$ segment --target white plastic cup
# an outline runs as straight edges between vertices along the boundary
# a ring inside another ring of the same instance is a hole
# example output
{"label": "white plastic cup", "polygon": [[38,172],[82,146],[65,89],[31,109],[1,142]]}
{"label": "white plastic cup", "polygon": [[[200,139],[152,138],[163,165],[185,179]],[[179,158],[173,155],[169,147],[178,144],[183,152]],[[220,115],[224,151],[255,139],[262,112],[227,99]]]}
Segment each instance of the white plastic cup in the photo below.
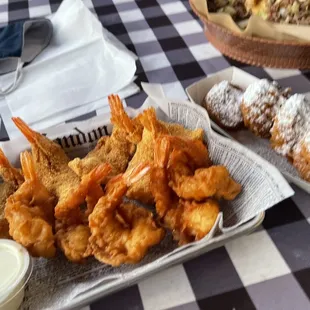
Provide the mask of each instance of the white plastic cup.
{"label": "white plastic cup", "polygon": [[24,290],[27,283],[31,275],[32,271],[32,259],[26,249],[15,241],[4,239],[0,239],[0,310],[17,310],[20,306],[23,300],[24,296]]}

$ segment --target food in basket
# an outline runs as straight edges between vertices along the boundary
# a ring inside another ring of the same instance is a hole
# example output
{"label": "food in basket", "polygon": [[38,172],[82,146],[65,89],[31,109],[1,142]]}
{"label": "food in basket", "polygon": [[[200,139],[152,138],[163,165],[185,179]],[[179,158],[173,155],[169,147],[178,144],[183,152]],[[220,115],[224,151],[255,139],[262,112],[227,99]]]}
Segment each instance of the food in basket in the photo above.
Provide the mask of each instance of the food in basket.
{"label": "food in basket", "polygon": [[207,0],[208,11],[212,13],[228,13],[239,25],[239,23],[243,24],[252,15],[259,16],[265,20],[278,23],[282,23],[306,25],[310,25],[310,0]]}
{"label": "food in basket", "polygon": [[125,171],[129,162],[135,151],[135,146],[141,140],[142,136],[143,127],[137,119],[130,119],[124,110],[123,106],[119,97],[113,95],[109,97],[109,102],[111,113],[111,122],[114,126],[111,136],[107,137],[102,137],[98,142],[94,150],[88,153],[87,156],[82,159],[76,158],[69,162],[69,167],[80,176],[88,173],[100,163],[109,163],[112,168],[112,172],[111,176],[116,175]]}
{"label": "food in basket", "polygon": [[20,185],[24,182],[24,178],[22,174],[19,169],[14,168],[10,163],[1,149],[0,150],[0,175],[3,181],[0,185],[0,238],[10,238],[9,231],[9,225],[5,217],[4,211],[6,202],[6,199],[16,191]]}
{"label": "food in basket", "polygon": [[57,243],[59,247],[70,261],[77,262],[83,262],[84,259],[92,255],[92,250],[88,240],[89,240],[91,234],[88,223],[88,217],[92,212],[99,199],[104,195],[104,191],[101,185],[105,183],[112,170],[111,166],[107,163],[103,164],[100,164],[89,173],[83,176],[79,186],[68,196],[67,200],[63,200],[56,205],[55,212],[56,224],[55,226]]}
{"label": "food in basket", "polygon": [[181,244],[185,244],[203,238],[213,227],[219,213],[219,205],[216,199],[224,198],[230,200],[234,199],[241,191],[241,186],[233,180],[231,178],[226,168],[221,166],[212,166],[208,156],[207,148],[199,141],[187,141],[183,138],[168,136],[160,136],[156,141],[154,156],[155,160],[155,165],[151,172],[152,190],[155,200],[157,213],[164,226],[171,230],[175,239]]}
{"label": "food in basket", "polygon": [[[310,182],[310,163],[309,150],[306,145],[309,139],[310,123],[310,102],[304,94],[297,94],[291,95],[291,88],[282,89],[277,83],[263,79],[249,85],[246,89],[242,96],[242,101],[240,106],[245,126],[260,138],[270,138],[271,147],[279,154],[287,158],[295,167],[303,179]],[[210,98],[222,98],[219,94],[231,84],[224,80],[211,88],[202,104],[207,110],[210,116],[219,126],[230,130],[235,129],[223,126],[229,117],[225,113],[215,118],[213,109],[210,112],[210,103],[208,107],[206,101],[211,102]],[[239,96],[232,96],[230,100],[226,100],[226,105],[227,113],[231,112],[233,117],[235,117],[236,106],[239,105]]]}
{"label": "food in basket", "polygon": [[271,130],[271,145],[275,150],[275,151],[291,160],[292,160],[294,151],[299,142],[302,138],[305,133],[310,130],[310,102],[306,99],[305,95],[299,94],[295,94],[283,103],[276,116],[274,122],[274,124]]}
{"label": "food in basket", "polygon": [[9,224],[9,232],[13,239],[26,247],[29,252],[32,256],[53,257],[56,251],[54,243],[53,224],[54,226],[54,200],[52,196],[41,182],[37,175],[31,153],[24,151],[20,156],[23,174],[25,179],[24,183],[19,187],[15,193],[8,197],[5,209],[5,216]]}
{"label": "food in basket", "polygon": [[233,85],[227,81],[222,81],[211,88],[206,97],[203,105],[207,110],[210,117],[213,120],[223,128],[231,129],[235,129],[240,128],[243,124],[243,119],[240,107],[241,102],[242,98],[243,92],[240,88]]}
{"label": "food in basket", "polygon": [[130,185],[138,181],[148,171],[150,167],[144,164],[139,164],[133,170],[128,170],[123,174],[115,177],[108,182],[105,195],[100,198],[89,218],[89,224],[91,232],[90,243],[92,247],[94,256],[100,261],[113,266],[117,266],[124,263],[138,263],[144,256],[149,248],[159,243],[163,238],[165,234],[163,228],[158,228],[154,220],[151,211],[147,210],[132,203],[124,203],[123,199]]}
{"label": "food in basket", "polygon": [[239,21],[243,20],[249,17],[249,12],[246,8],[244,0],[212,0],[208,1],[208,6],[209,12],[227,13],[227,14],[231,15],[234,20]]}
{"label": "food in basket", "polygon": [[[169,134],[174,136],[187,137],[191,139],[203,140],[203,132],[201,129],[189,130],[178,124],[168,123],[163,122],[157,119],[154,107],[146,110],[137,117],[145,129],[143,131],[142,139],[137,146],[136,152],[129,164],[127,169],[131,169],[143,161],[153,162],[154,156],[154,140],[158,135],[165,134]],[[150,173],[148,173],[129,188],[127,195],[129,198],[138,200],[146,204],[153,204],[154,200],[151,192]]]}
{"label": "food in basket", "polygon": [[32,154],[34,159],[36,171],[37,171],[39,178],[50,193],[57,198],[58,202],[64,200],[79,186],[80,180],[77,174],[67,166],[70,160],[62,148],[57,143],[38,133],[33,130],[23,121],[19,118],[12,117],[12,119],[15,124],[29,142],[31,145]]}
{"label": "food in basket", "polygon": [[308,133],[297,143],[293,157],[293,163],[295,167],[296,167],[303,179],[304,179],[309,182],[310,182],[310,132],[306,132]]}
{"label": "food in basket", "polygon": [[279,23],[284,23],[297,24],[310,25],[310,0],[245,0],[245,5],[248,11],[255,15],[259,16],[266,20]]}
{"label": "food in basket", "polygon": [[[25,152],[21,153],[22,174],[10,165],[4,154],[0,152],[0,172],[6,184],[11,184],[13,190],[2,197],[5,220],[9,225],[5,230],[12,238],[26,247],[33,256],[51,257],[55,255],[56,247],[62,250],[68,260],[78,263],[84,262],[88,257],[93,256],[101,262],[114,266],[126,263],[138,263],[151,247],[161,242],[165,234],[165,228],[171,230],[175,239],[181,244],[199,240],[208,234],[214,225],[220,210],[219,202],[223,199],[232,200],[241,192],[241,186],[231,178],[226,168],[222,166],[212,166],[207,147],[203,142],[203,129],[189,130],[178,124],[166,123],[157,119],[154,107],[141,112],[135,119],[130,119],[124,110],[118,97],[110,96],[110,102],[114,127],[111,136],[106,138],[104,148],[108,140],[112,149],[114,145],[113,161],[106,157],[108,150],[104,149],[105,155],[99,154],[102,140],[84,159],[79,159],[79,170],[69,159],[59,145],[33,130],[19,118],[13,118],[14,122],[31,144],[32,154]],[[120,136],[122,141],[133,145],[133,157],[121,157],[123,148],[118,145]],[[154,196],[156,201],[156,217],[146,208],[139,206],[139,203],[154,202]],[[117,175],[114,164],[118,157],[122,162],[122,173]],[[136,201],[122,200],[126,196]]]}
{"label": "food in basket", "polygon": [[271,82],[266,79],[262,79],[249,85],[245,91],[243,95],[241,106],[241,110],[243,117],[245,126],[249,129],[256,135],[260,137],[266,138],[270,138],[270,130],[272,127],[274,118],[279,108],[285,100],[285,98],[279,86],[276,82]]}

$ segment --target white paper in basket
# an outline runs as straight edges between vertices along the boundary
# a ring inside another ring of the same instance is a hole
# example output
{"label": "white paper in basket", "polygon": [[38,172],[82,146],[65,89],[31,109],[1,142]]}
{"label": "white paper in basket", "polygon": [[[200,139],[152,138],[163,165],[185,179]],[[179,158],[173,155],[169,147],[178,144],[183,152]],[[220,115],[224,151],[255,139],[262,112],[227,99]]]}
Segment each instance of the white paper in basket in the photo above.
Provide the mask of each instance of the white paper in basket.
{"label": "white paper in basket", "polygon": [[[239,197],[235,201],[222,205],[222,212],[219,216],[215,225],[209,235],[201,241],[178,248],[169,235],[157,246],[151,249],[142,262],[136,265],[125,265],[118,268],[113,268],[99,263],[92,258],[86,265],[75,265],[69,262],[60,254],[54,260],[36,259],[33,274],[28,285],[23,305],[24,309],[58,309],[70,305],[75,298],[82,298],[83,293],[99,285],[107,287],[114,281],[121,281],[161,266],[175,253],[183,254],[186,248],[193,250],[210,245],[214,236],[238,233],[241,224],[246,222],[263,211],[293,194],[293,190],[289,186],[278,170],[259,157],[238,144],[219,136],[211,131],[208,117],[205,110],[188,102],[175,100],[169,100],[164,97],[161,87],[157,85],[144,84],[144,89],[149,96],[143,105],[139,110],[128,109],[129,114],[133,116],[147,107],[155,106],[159,118],[167,121],[169,117],[174,122],[178,122],[191,129],[200,128],[205,129],[205,138],[208,145],[211,157],[214,162],[226,165],[234,178],[242,184],[243,190]],[[98,138],[111,130],[108,114],[86,121],[61,125],[45,131],[50,138],[59,138],[58,142],[63,146],[70,156],[77,156],[86,152],[93,146]],[[17,140],[5,142],[0,145],[10,160],[17,161],[20,152],[29,146],[23,137]]]}

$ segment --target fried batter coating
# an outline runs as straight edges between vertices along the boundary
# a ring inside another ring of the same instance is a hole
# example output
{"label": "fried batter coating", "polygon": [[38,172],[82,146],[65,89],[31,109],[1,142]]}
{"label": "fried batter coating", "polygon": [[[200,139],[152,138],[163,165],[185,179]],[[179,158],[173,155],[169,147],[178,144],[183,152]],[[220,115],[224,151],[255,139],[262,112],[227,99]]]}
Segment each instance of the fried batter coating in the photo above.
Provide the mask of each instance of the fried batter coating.
{"label": "fried batter coating", "polygon": [[5,218],[5,207],[7,198],[15,192],[15,187],[10,184],[5,182],[0,184],[0,239],[4,238],[5,239],[9,239],[11,238],[9,232],[9,224]]}
{"label": "fried batter coating", "polygon": [[68,167],[69,159],[62,148],[56,143],[39,133],[34,131],[24,122],[19,118],[13,117],[12,120],[29,142],[31,145],[32,152],[34,159],[36,169],[39,177],[43,184],[51,194],[55,196],[60,202],[67,199],[71,195],[72,191],[78,187],[81,179]]}
{"label": "fried batter coating", "polygon": [[143,127],[141,125],[136,119],[131,120],[126,113],[119,97],[111,95],[113,96],[109,96],[109,101],[111,112],[111,121],[114,126],[112,133],[110,137],[102,137],[98,142],[95,149],[88,153],[84,159],[76,158],[69,162],[69,167],[80,176],[84,175],[88,173],[99,164],[104,163],[109,163],[112,168],[111,176],[114,176],[118,174],[123,173],[126,169],[129,161],[132,157],[135,151],[135,144],[141,140]]}
{"label": "fried batter coating", "polygon": [[108,176],[112,169],[109,164],[105,163],[106,164],[101,164],[95,168],[88,174],[83,176],[79,187],[71,193],[67,200],[63,201],[57,205],[55,209],[56,225],[56,237],[58,245],[70,261],[79,263],[84,261],[84,259],[93,254],[88,240],[90,236],[90,230],[88,224],[88,218],[98,201],[104,194],[101,184],[106,177]]}
{"label": "fried batter coating", "polygon": [[0,175],[4,181],[0,185],[0,238],[5,238],[10,239],[9,230],[9,225],[4,215],[4,211],[6,203],[7,198],[16,191],[19,186],[24,182],[24,178],[20,170],[13,167],[8,160],[0,147]]}
{"label": "fried batter coating", "polygon": [[299,172],[302,178],[307,181],[310,182],[310,133],[307,133],[305,137],[299,142],[294,153],[293,162],[294,165]]}
{"label": "fried batter coating", "polygon": [[[141,143],[140,141],[137,146],[136,152],[132,159],[129,163],[128,168],[130,170],[138,164],[145,161],[152,162],[154,158],[154,139],[159,136],[164,135],[171,135],[193,139],[202,140],[203,136],[203,129],[198,129],[193,131],[189,130],[178,124],[165,123],[157,120],[155,110],[154,108],[149,108],[137,117],[144,127]],[[146,204],[154,204],[154,199],[152,195],[150,180],[150,173],[147,173],[141,180],[133,184],[128,190],[127,195],[130,198],[138,200]]]}
{"label": "fried batter coating", "polygon": [[[219,207],[216,201],[208,199],[208,200],[204,202],[186,201],[179,198],[169,185],[169,178],[167,168],[166,170],[169,159],[169,152],[171,148],[169,139],[163,137],[156,140],[154,155],[154,166],[151,171],[152,190],[155,200],[157,213],[164,226],[172,231],[174,239],[178,241],[180,245],[188,243],[202,238],[207,235],[214,225],[219,212]],[[177,171],[187,174],[192,172],[191,167],[187,166],[183,169]]]}
{"label": "fried batter coating", "polygon": [[86,258],[92,255],[92,251],[89,243],[90,231],[89,227],[85,224],[71,225],[67,227],[66,226],[59,228],[57,226],[62,224],[56,222],[56,238],[58,247],[62,250],[67,258],[71,261],[76,263],[80,263],[84,262],[85,258]]}
{"label": "fried batter coating", "polygon": [[206,168],[197,169],[193,175],[182,175],[172,172],[174,169],[172,164],[168,166],[171,178],[169,184],[171,186],[178,196],[184,199],[193,199],[197,201],[201,201],[207,198],[213,197],[217,199],[234,200],[241,191],[241,185],[234,181],[230,176],[226,167],[222,166],[214,166]]}
{"label": "fried batter coating", "polygon": [[5,211],[5,216],[9,224],[10,229],[9,232],[13,239],[26,247],[32,256],[53,257],[55,254],[56,249],[54,244],[53,225],[54,219],[53,215],[54,211],[54,199],[44,186],[36,175],[33,159],[29,152],[23,152],[20,156],[23,173],[26,181],[20,186],[16,192],[7,199]]}
{"label": "fried batter coating", "polygon": [[12,166],[3,152],[3,151],[0,147],[0,176],[2,177],[3,181],[8,183],[10,184],[16,189],[24,182],[24,178],[20,170],[21,169],[17,169]]}
{"label": "fried batter coating", "polygon": [[273,126],[271,130],[271,145],[274,150],[281,155],[286,156],[290,160],[292,160],[295,149],[310,125],[310,120],[309,122],[310,114],[310,102],[305,95],[299,94],[295,94],[288,99],[282,106],[279,110],[275,118]]}
{"label": "fried batter coating", "polygon": [[99,200],[92,213],[89,217],[89,224],[91,231],[90,241],[95,258],[104,263],[114,266],[118,266],[125,263],[131,264],[139,262],[145,256],[148,249],[157,244],[164,238],[164,230],[156,226],[151,212],[143,208],[130,203],[122,203],[123,196],[125,195],[128,188],[131,184],[137,181],[147,172],[149,167],[143,164],[139,164],[136,168],[114,178],[107,183],[106,195]]}
{"label": "fried batter coating", "polygon": [[263,138],[270,138],[270,130],[273,124],[273,120],[278,110],[281,105],[285,100],[283,93],[276,82],[271,82],[265,79],[263,79],[249,85],[244,94],[243,99],[241,105],[241,110],[243,117],[245,126],[248,128],[256,135]]}

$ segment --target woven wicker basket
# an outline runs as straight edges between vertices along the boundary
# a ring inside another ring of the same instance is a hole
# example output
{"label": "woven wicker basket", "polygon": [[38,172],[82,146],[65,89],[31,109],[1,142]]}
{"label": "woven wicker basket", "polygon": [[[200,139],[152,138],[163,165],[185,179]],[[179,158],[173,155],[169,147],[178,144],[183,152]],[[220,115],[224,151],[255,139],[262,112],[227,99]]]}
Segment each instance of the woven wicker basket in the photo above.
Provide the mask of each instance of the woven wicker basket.
{"label": "woven wicker basket", "polygon": [[310,43],[299,43],[280,41],[276,41],[259,38],[242,36],[235,33],[214,23],[209,21],[198,13],[191,0],[189,1],[193,10],[201,19],[205,26],[205,34],[209,42],[213,44],[221,53],[231,58],[250,65],[277,68],[306,69],[310,69]]}

